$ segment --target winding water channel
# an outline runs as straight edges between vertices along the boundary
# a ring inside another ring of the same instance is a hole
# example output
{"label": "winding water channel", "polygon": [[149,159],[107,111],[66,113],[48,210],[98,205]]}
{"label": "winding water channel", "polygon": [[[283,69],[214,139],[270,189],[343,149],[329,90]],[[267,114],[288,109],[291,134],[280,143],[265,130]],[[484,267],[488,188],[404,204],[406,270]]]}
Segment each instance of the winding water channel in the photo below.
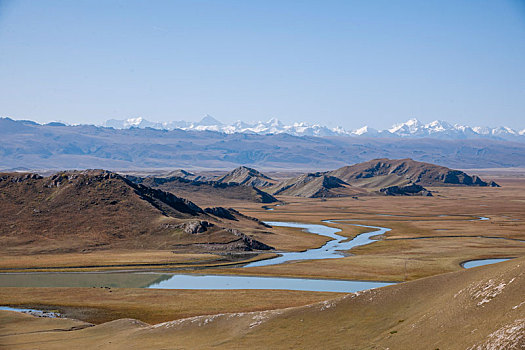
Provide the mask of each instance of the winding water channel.
{"label": "winding water channel", "polygon": [[[311,249],[301,252],[282,252],[280,256],[272,259],[262,260],[247,264],[243,267],[250,267],[265,266],[281,264],[293,261],[306,260],[316,260],[323,259],[340,258],[345,256],[344,252],[355,247],[371,243],[375,241],[369,237],[385,234],[384,233],[390,231],[390,228],[352,224],[350,225],[374,229],[373,231],[360,234],[351,240],[346,237],[336,234],[342,230],[325,225],[319,224],[310,224],[290,222],[281,222],[267,221],[266,224],[277,227],[284,227],[301,228],[310,233],[311,233],[333,238],[320,248]],[[325,220],[324,223],[333,223],[335,221]]]}
{"label": "winding water channel", "polygon": [[[387,282],[339,280],[249,276],[217,275],[177,274],[146,272],[108,272],[86,273],[0,273],[0,287],[114,287],[170,289],[273,289],[334,292],[355,292],[394,284]],[[274,226],[300,228],[311,233],[332,238],[321,247],[300,252],[280,252],[278,257],[248,263],[243,267],[257,267],[275,265],[298,261],[340,258],[345,256],[347,251],[355,247],[372,243],[378,240],[371,238],[389,232],[389,228],[348,223],[349,220],[326,220],[322,223],[334,224],[339,222],[354,226],[369,228],[371,231],[360,234],[352,239],[339,235],[340,229],[321,224],[309,224],[303,223],[270,221],[265,223]],[[461,266],[468,268],[497,262],[508,259],[484,259],[466,262]]]}
{"label": "winding water channel", "polygon": [[[223,275],[207,275],[171,274],[126,272],[72,273],[8,273],[0,274],[0,287],[129,287],[171,289],[274,289],[337,292],[355,292],[393,284],[389,282],[362,281],[296,278]],[[321,224],[312,224],[288,222],[272,222],[265,223],[279,227],[291,227],[303,229],[311,233],[332,238],[321,247],[300,252],[281,252],[280,256],[270,259],[258,261],[244,265],[246,267],[268,266],[304,260],[312,260],[338,258],[345,256],[344,252],[354,247],[371,243],[375,241],[370,237],[383,234],[391,229],[381,227],[351,224],[357,226],[371,228],[372,231],[360,234],[351,240],[346,237],[336,234],[342,230]],[[335,223],[330,220],[325,223]]]}
{"label": "winding water channel", "polygon": [[466,261],[467,262],[462,263],[462,267],[467,268],[465,269],[481,266],[497,263],[509,260],[512,258],[494,258],[492,259],[482,259]]}

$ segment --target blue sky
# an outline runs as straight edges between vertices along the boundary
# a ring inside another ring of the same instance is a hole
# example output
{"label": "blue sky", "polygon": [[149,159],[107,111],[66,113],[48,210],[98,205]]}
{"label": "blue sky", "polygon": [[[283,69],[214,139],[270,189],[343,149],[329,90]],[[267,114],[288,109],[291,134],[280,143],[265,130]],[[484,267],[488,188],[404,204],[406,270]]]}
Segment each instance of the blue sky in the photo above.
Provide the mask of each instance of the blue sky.
{"label": "blue sky", "polygon": [[135,1],[131,0],[19,1],[0,0],[0,115],[43,122],[57,120],[73,123],[98,123],[111,118],[121,119],[140,116],[153,121],[198,120],[207,113],[225,122],[266,120],[274,116],[285,122],[304,121],[355,129],[365,124],[381,129],[414,116],[426,122],[436,119],[475,125],[525,127],[525,4],[523,0],[467,1],[271,1],[203,1]]}

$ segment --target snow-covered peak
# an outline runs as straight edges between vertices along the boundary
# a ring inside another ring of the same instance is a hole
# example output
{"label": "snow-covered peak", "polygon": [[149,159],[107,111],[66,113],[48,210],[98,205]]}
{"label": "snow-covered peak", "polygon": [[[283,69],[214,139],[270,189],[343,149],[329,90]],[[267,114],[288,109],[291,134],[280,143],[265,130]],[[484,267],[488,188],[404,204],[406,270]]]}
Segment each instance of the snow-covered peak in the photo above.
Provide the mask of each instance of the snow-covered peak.
{"label": "snow-covered peak", "polygon": [[283,126],[282,122],[278,119],[276,118],[272,118],[266,123],[274,127],[279,127]]}
{"label": "snow-covered peak", "polygon": [[514,130],[508,127],[503,126],[501,127],[493,128],[491,132],[493,136],[494,135],[517,135],[518,133]]}
{"label": "snow-covered peak", "polygon": [[201,119],[196,125],[205,126],[220,126],[224,125],[224,124],[213,117],[209,115],[207,115]]}
{"label": "snow-covered peak", "polygon": [[403,123],[395,124],[389,129],[387,130],[391,133],[398,134],[413,134],[418,132],[421,128],[426,126],[417,119],[413,118],[408,120],[408,121]]}
{"label": "snow-covered peak", "polygon": [[138,117],[136,118],[130,118],[126,120],[126,124],[130,126],[134,126],[136,127],[140,125],[142,123],[143,119],[142,117]]}
{"label": "snow-covered peak", "polygon": [[449,123],[444,121],[438,120],[436,120],[432,122],[425,125],[425,128],[432,132],[440,132],[453,129],[453,126]]}
{"label": "snow-covered peak", "polygon": [[485,126],[486,127],[476,126],[471,128],[473,129],[473,131],[478,134],[481,135],[490,135],[492,132],[490,128]]}
{"label": "snow-covered peak", "polygon": [[363,136],[365,135],[370,136],[378,134],[378,130],[375,129],[368,126],[364,126],[362,127],[353,131],[352,132],[353,135],[359,136]]}
{"label": "snow-covered peak", "polygon": [[330,128],[319,124],[311,124],[304,122],[296,122],[288,125],[275,118],[265,121],[249,123],[240,120],[227,125],[208,115],[198,122],[177,121],[165,122],[151,122],[141,117],[129,118],[125,120],[108,120],[104,126],[120,129],[133,127],[142,128],[152,128],[170,130],[177,129],[203,131],[213,131],[231,134],[235,133],[258,134],[280,134],[284,133],[296,136],[339,136],[372,137],[436,138],[445,139],[488,138],[493,138],[507,140],[525,140],[525,129],[516,131],[508,127],[495,127],[497,128],[474,126],[474,127],[456,124],[453,125],[443,120],[436,120],[426,124],[414,118],[403,123],[399,123],[386,130],[379,130],[366,126],[350,131],[348,131],[341,127]]}

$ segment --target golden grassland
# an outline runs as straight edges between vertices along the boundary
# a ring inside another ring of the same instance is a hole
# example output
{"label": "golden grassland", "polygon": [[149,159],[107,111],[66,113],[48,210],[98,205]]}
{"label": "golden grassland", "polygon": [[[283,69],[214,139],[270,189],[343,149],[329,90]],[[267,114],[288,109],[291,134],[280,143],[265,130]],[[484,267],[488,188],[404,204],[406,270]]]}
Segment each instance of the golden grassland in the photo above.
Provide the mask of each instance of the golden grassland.
{"label": "golden grassland", "polygon": [[212,254],[174,254],[170,251],[164,251],[152,250],[148,251],[116,250],[110,251],[95,251],[83,253],[68,253],[29,255],[6,255],[0,256],[0,266],[4,269],[8,269],[20,267],[31,268],[31,269],[51,267],[94,266],[103,267],[101,266],[116,267],[124,265],[128,265],[132,262],[138,265],[147,265],[156,264],[161,265],[191,263],[200,263],[219,260],[220,256]]}
{"label": "golden grassland", "polygon": [[[281,198],[287,205],[274,207],[273,211],[262,210],[251,204],[239,209],[264,220],[321,223],[325,219],[350,220],[327,225],[342,229],[340,235],[351,237],[368,229],[350,225],[359,224],[392,228],[377,242],[350,250],[352,255],[341,259],[329,259],[322,261],[304,261],[273,266],[243,268],[213,269],[213,273],[262,275],[393,281],[404,281],[462,269],[460,263],[469,260],[496,257],[516,257],[525,256],[525,179],[500,179],[502,188],[443,187],[432,188],[435,197],[363,197],[359,199],[339,198],[324,200],[319,199]],[[286,241],[280,228],[275,228],[273,238],[257,234],[256,238],[278,247],[283,241],[288,242],[294,229],[287,229]],[[478,220],[481,216],[490,218],[490,220]]]}
{"label": "golden grassland", "polygon": [[[46,270],[51,266],[63,271],[73,267],[89,270],[130,269],[205,268],[209,274],[240,274],[412,282],[344,298],[325,311],[323,303],[310,307],[296,306],[335,298],[335,294],[285,291],[200,291],[120,289],[75,288],[0,288],[2,304],[54,307],[83,319],[99,322],[119,318],[133,318],[152,323],[196,315],[292,308],[273,313],[237,316],[227,319],[222,316],[204,327],[197,327],[203,320],[181,322],[168,327],[151,327],[137,321],[121,320],[71,332],[40,332],[47,329],[65,329],[88,326],[80,321],[39,319],[10,312],[0,312],[0,335],[12,335],[0,337],[0,348],[68,348],[87,344],[86,348],[102,347],[120,349],[133,344],[139,348],[176,346],[182,348],[266,348],[270,347],[305,348],[376,348],[380,347],[418,349],[417,342],[430,349],[460,349],[487,338],[489,333],[524,317],[525,306],[511,309],[523,301],[523,281],[525,261],[521,258],[509,262],[467,270],[461,268],[460,263],[472,259],[525,256],[525,178],[500,178],[501,188],[433,187],[434,197],[372,197],[320,199],[280,197],[284,204],[269,211],[254,203],[220,203],[265,221],[292,221],[318,224],[327,219],[352,220],[325,225],[341,228],[340,234],[351,238],[370,229],[351,225],[359,224],[392,228],[378,242],[352,249],[348,257],[318,261],[305,261],[274,266],[243,268],[235,267],[235,263],[218,254],[180,254],[169,251],[105,251],[86,253],[0,256],[0,269],[21,269]],[[247,231],[260,241],[285,251],[298,251],[322,246],[329,239],[295,229],[274,227],[265,233]],[[479,308],[470,298],[454,297],[455,293],[514,272],[516,280],[508,285],[509,296]],[[263,319],[261,326],[250,327],[254,317]],[[146,281],[134,281],[128,285],[133,288]],[[486,221],[477,220],[480,216],[489,217]],[[272,255],[261,255],[250,259],[264,258]]]}
{"label": "golden grassland", "polygon": [[98,324],[122,318],[132,318],[152,324],[195,316],[231,312],[250,312],[306,305],[342,295],[341,293],[270,290],[175,290],[128,288],[8,288],[0,288],[0,300],[12,306],[36,307],[56,310],[68,317]]}
{"label": "golden grassland", "polygon": [[[525,243],[518,240],[525,240],[525,179],[499,179],[502,188],[456,187],[433,187],[434,197],[361,197],[357,200],[352,198],[310,199],[291,197],[279,197],[287,204],[275,207],[272,211],[264,210],[259,203],[222,203],[222,205],[236,204],[235,208],[246,214],[268,221],[292,221],[318,224],[327,219],[352,220],[328,225],[343,229],[339,234],[351,238],[370,229],[349,225],[358,224],[387,227],[392,229],[376,243],[352,249],[352,256],[342,259],[319,262],[301,262],[282,265],[244,269],[216,269],[216,273],[233,273],[325,277],[329,278],[398,280],[411,279],[460,269],[459,263],[466,260],[489,257],[511,257],[525,255]],[[25,255],[3,255],[0,259],[0,270],[61,268],[76,267],[85,270],[179,268],[194,267],[230,266],[236,262],[219,254],[179,253],[166,250],[105,250],[86,253],[72,253]],[[304,232],[300,229],[275,227],[264,231],[253,231],[248,226],[245,230],[259,240],[284,251],[299,251],[322,246],[328,238]],[[487,221],[472,221],[481,216],[490,217]],[[265,258],[272,255],[264,255],[259,257],[244,257],[250,260]]]}
{"label": "golden grassland", "polygon": [[387,349],[519,349],[525,347],[525,302],[523,294],[525,287],[525,259],[521,258],[511,261],[435,276],[355,294],[340,296],[308,305],[275,310],[221,314],[193,317],[152,325],[127,318],[94,326],[85,322],[68,319],[44,319],[7,311],[0,311],[0,349],[69,349],[73,348],[96,349],[149,349],[153,348],[200,349],[266,349],[270,348],[289,349]]}
{"label": "golden grassland", "polygon": [[7,255],[0,257],[0,272],[77,272],[100,271],[135,270],[183,270],[209,268],[217,266],[232,266],[244,263],[275,257],[278,254],[272,253],[250,254],[240,254],[240,258],[234,254],[224,255],[200,253],[187,254],[164,250],[154,251],[107,250],[84,253],[67,253],[32,255]]}

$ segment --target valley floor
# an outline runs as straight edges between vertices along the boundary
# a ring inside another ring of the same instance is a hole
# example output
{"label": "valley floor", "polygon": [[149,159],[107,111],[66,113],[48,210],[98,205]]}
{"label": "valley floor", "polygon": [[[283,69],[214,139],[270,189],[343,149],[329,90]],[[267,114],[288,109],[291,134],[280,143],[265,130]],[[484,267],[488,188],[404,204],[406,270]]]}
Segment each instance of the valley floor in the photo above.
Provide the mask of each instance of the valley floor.
{"label": "valley floor", "polygon": [[[242,268],[236,265],[240,260],[265,258],[271,255],[242,256],[238,259],[218,254],[176,253],[169,251],[108,251],[85,254],[52,254],[35,257],[21,255],[1,256],[0,271],[51,271],[126,269],[160,269],[191,273],[205,268],[209,274],[240,274],[407,282],[362,293],[343,295],[328,293],[277,291],[209,291],[151,290],[133,288],[112,290],[91,288],[0,288],[0,299],[3,305],[20,305],[61,309],[79,320],[38,318],[8,311],[0,311],[0,349],[54,349],[77,347],[126,349],[132,344],[137,348],[265,348],[448,349],[519,349],[525,346],[525,178],[500,178],[501,188],[443,187],[430,188],[434,193],[434,197],[374,197],[319,199],[279,198],[284,204],[267,211],[258,204],[230,203],[235,209],[265,221],[294,221],[320,224],[324,220],[341,220],[328,225],[343,229],[339,234],[350,238],[367,230],[352,223],[392,228],[378,242],[352,249],[346,258],[315,261],[305,261],[272,266]],[[296,251],[322,246],[327,239],[290,228],[275,228],[253,234],[256,239],[284,251]],[[511,257],[511,261],[465,270],[459,265],[466,260]]]}
{"label": "valley floor", "polygon": [[[40,318],[9,311],[0,311],[0,349],[69,349],[73,348],[94,349],[150,349],[154,348],[201,349],[265,349],[269,348],[334,349],[345,348],[354,349],[522,349],[525,345],[525,302],[523,294],[525,287],[525,258],[520,258],[509,261],[436,276],[355,294],[333,297],[310,305],[254,312],[217,313],[212,315],[191,317],[152,325],[135,319],[125,318],[97,325],[75,320]],[[181,291],[172,291],[175,299]]]}

